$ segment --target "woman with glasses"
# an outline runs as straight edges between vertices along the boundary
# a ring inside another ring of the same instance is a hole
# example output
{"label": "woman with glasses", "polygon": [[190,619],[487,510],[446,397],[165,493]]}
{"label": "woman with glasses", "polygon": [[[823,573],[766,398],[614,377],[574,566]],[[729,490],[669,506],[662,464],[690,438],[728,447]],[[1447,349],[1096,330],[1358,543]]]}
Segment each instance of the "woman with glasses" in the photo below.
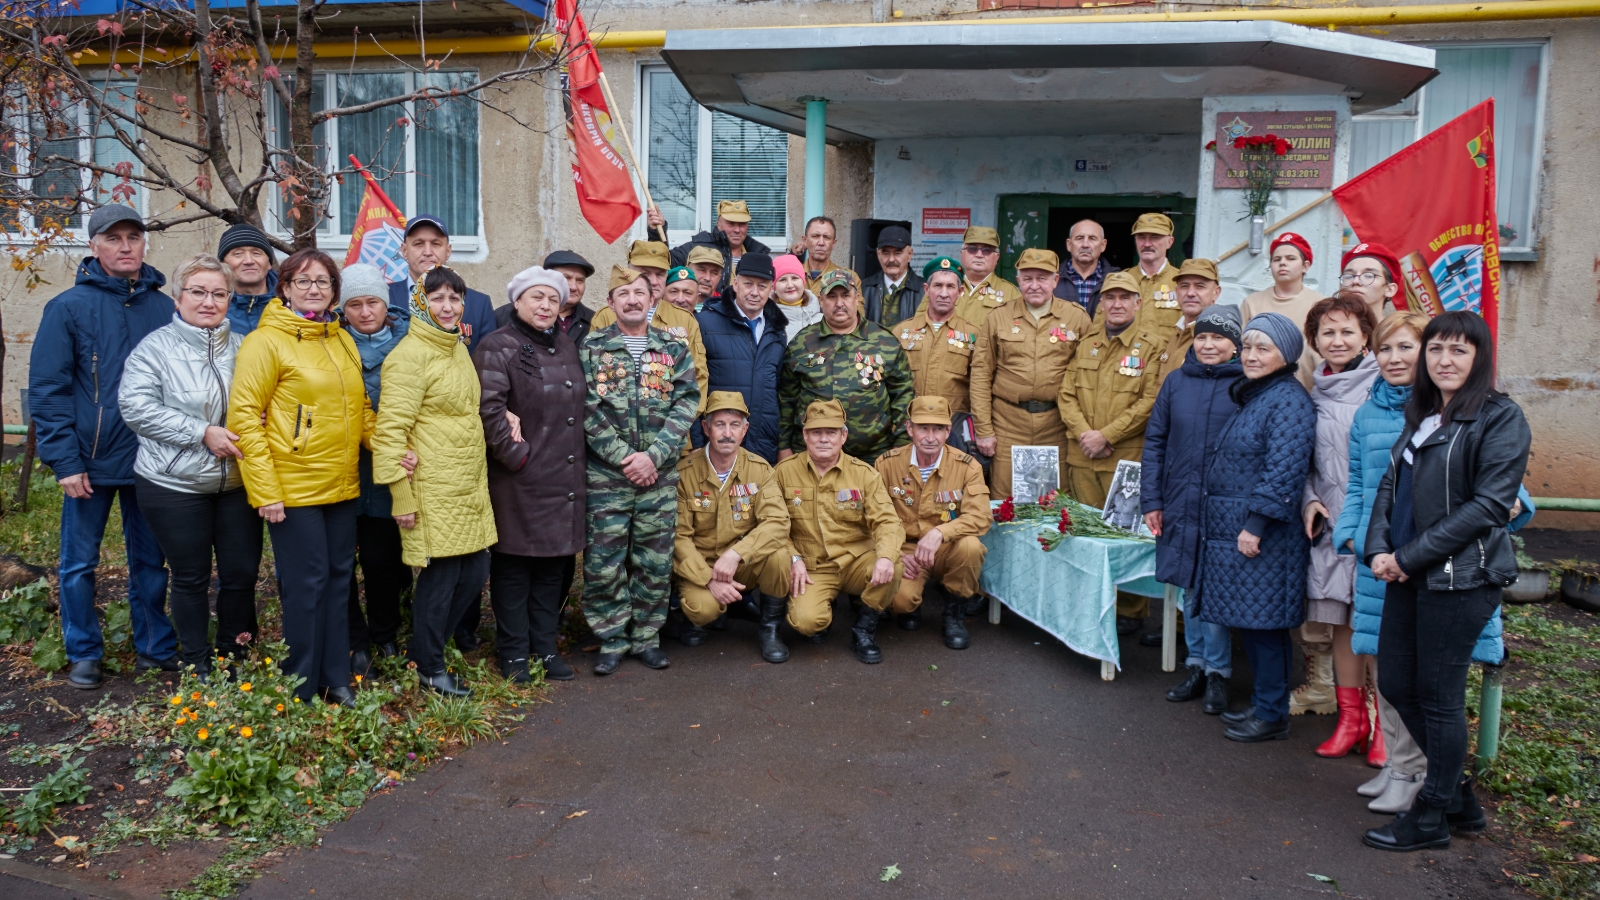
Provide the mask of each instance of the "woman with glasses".
{"label": "woman with glasses", "polygon": [[[134,472],[139,504],[167,560],[170,573],[171,615],[181,643],[182,662],[204,677],[217,655],[238,656],[257,631],[255,588],[262,551],[262,526],[243,489],[239,465],[238,435],[225,427],[231,382],[241,338],[231,332],[227,315],[235,284],[231,268],[214,257],[202,254],[183,261],[173,276],[179,287],[172,321],[143,339],[126,360],[118,398],[122,418],[139,437]],[[209,590],[214,556],[219,583],[216,646],[211,643]]]}
{"label": "woman with glasses", "polygon": [[268,305],[257,328],[245,338],[239,350],[227,420],[241,454],[242,477],[251,504],[268,523],[280,575],[283,633],[290,650],[283,670],[302,679],[295,693],[300,700],[320,695],[331,704],[355,705],[351,690],[347,602],[356,546],[359,449],[371,436],[375,420],[365,390],[359,352],[333,309],[341,288],[339,269],[327,254],[308,248],[292,253],[278,268],[278,302]]}

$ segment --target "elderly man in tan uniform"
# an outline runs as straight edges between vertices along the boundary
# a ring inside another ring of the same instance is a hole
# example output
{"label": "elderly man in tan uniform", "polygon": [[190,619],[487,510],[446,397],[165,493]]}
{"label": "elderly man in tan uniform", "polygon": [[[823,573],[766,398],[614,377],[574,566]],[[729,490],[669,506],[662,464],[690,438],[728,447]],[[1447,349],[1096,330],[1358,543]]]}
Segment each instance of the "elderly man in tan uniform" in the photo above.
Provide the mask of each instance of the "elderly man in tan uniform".
{"label": "elderly man in tan uniform", "polygon": [[722,277],[724,266],[723,256],[719,250],[713,247],[702,245],[697,245],[689,249],[684,263],[694,274],[699,290],[698,304],[702,305],[718,292]]}
{"label": "elderly man in tan uniform", "polygon": [[1165,348],[1158,358],[1158,389],[1172,372],[1182,367],[1185,358],[1194,341],[1194,326],[1201,313],[1216,302],[1222,292],[1214,261],[1203,259],[1186,259],[1178,270],[1175,280],[1181,316],[1177,322]]}
{"label": "elderly man in tan uniform", "polygon": [[977,339],[977,327],[953,313],[960,295],[963,272],[959,263],[947,257],[940,257],[929,262],[923,269],[924,291],[927,302],[917,314],[895,325],[890,329],[903,349],[912,373],[916,397],[935,395],[945,399],[953,413],[970,411],[969,384],[971,362]]}
{"label": "elderly man in tan uniform", "polygon": [[1173,221],[1162,213],[1145,213],[1136,220],[1132,232],[1139,258],[1139,264],[1135,269],[1125,270],[1138,275],[1141,301],[1140,318],[1159,327],[1171,330],[1181,316],[1175,282],[1175,272],[1166,255],[1175,242]]}
{"label": "elderly man in tan uniform", "polygon": [[763,659],[774,664],[785,662],[789,654],[777,631],[786,613],[790,571],[789,516],[770,465],[741,446],[749,425],[749,411],[738,392],[713,392],[707,402],[703,423],[706,445],[703,451],[691,452],[678,463],[677,515],[672,579],[681,599],[682,610],[692,627],[681,634],[682,643],[693,647],[706,641],[705,627],[718,619],[730,605],[743,603],[749,587],[759,588],[759,643]]}
{"label": "elderly man in tan uniform", "polygon": [[1059,259],[1052,250],[1026,249],[1016,263],[1022,295],[989,313],[979,331],[970,382],[972,411],[979,452],[993,457],[992,486],[996,497],[1012,496],[1012,445],[1054,445],[1060,447],[1060,484],[1065,487],[1068,435],[1056,404],[1062,381],[1080,340],[1094,325],[1079,305],[1053,296],[1059,279]]}
{"label": "elderly man in tan uniform", "polygon": [[944,641],[950,649],[964,649],[970,644],[963,613],[965,602],[977,593],[986,548],[980,539],[989,529],[992,517],[981,465],[973,457],[945,443],[950,434],[950,407],[941,396],[920,396],[913,400],[908,428],[913,444],[897,448],[879,457],[875,466],[887,487],[907,536],[900,555],[903,576],[890,608],[902,629],[915,630],[920,624],[919,609],[930,577],[944,593],[943,622]]}
{"label": "elderly man in tan uniform", "polygon": [[872,466],[842,452],[847,435],[844,412],[836,400],[819,400],[808,405],[803,422],[806,451],[781,461],[774,469],[780,495],[789,508],[792,555],[787,622],[799,633],[821,644],[832,621],[832,602],[840,592],[860,596],[861,606],[852,630],[852,648],[859,661],[869,664],[881,662],[883,656],[874,638],[879,618],[895,596],[902,573],[899,556],[906,535],[881,478]]}
{"label": "elderly man in tan uniform", "polygon": [[[964,272],[962,292],[955,309],[955,315],[981,327],[988,312],[1022,296],[1017,286],[996,274],[1000,244],[997,232],[992,228],[974,226],[966,229],[960,254],[960,261]],[[919,311],[926,309],[926,297]]]}
{"label": "elderly man in tan uniform", "polygon": [[[699,327],[694,315],[662,300],[666,274],[670,261],[666,245],[658,242],[634,241],[630,249],[629,266],[644,275],[651,291],[651,301],[654,306],[649,325],[666,331],[689,346],[702,401],[707,396],[708,374],[705,348]],[[590,324],[591,334],[616,322],[615,314],[608,306],[596,311]]]}

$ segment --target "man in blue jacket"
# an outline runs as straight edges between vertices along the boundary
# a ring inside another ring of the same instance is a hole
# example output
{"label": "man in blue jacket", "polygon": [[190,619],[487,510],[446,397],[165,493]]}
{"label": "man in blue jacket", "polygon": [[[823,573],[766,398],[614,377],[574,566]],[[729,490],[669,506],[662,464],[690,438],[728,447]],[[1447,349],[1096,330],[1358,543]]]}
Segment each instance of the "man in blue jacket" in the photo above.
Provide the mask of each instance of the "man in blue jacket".
{"label": "man in blue jacket", "polygon": [[230,331],[243,337],[255,329],[267,304],[276,293],[277,283],[273,250],[266,234],[249,223],[238,223],[225,230],[219,241],[216,257],[231,267],[234,273],[234,289],[227,315]]}
{"label": "man in blue jacket", "polygon": [[[452,255],[448,230],[442,218],[431,215],[418,215],[409,220],[404,233],[401,255],[409,267],[407,280],[389,284],[389,305],[400,318],[410,319],[410,294],[414,284],[436,265],[446,265]],[[468,289],[461,321],[463,334],[469,351],[475,351],[484,338],[497,329],[492,301],[484,292]]]}
{"label": "man in blue jacket", "polygon": [[[771,464],[777,461],[779,430],[778,375],[786,348],[787,318],[770,295],[775,274],[770,255],[757,251],[744,254],[727,290],[709,300],[696,318],[705,347],[709,391],[726,391],[740,394],[749,410],[749,429],[742,446]],[[691,434],[696,447],[705,444],[698,421]]]}
{"label": "man in blue jacket", "polygon": [[178,670],[177,639],[165,610],[167,581],[164,557],[139,508],[133,483],[137,438],[121,419],[118,395],[125,358],[144,337],[173,320],[174,302],[161,291],[166,276],[144,262],[146,247],[145,225],[136,211],[120,204],[98,208],[88,219],[89,257],[79,265],[75,286],[46,303],[32,349],[29,377],[30,406],[36,429],[39,460],[52,469],[64,493],[60,527],[60,608],[72,687],[96,689],[102,684],[103,637],[95,600],[95,571],[113,499],[120,496],[129,571],[128,593],[138,669]]}

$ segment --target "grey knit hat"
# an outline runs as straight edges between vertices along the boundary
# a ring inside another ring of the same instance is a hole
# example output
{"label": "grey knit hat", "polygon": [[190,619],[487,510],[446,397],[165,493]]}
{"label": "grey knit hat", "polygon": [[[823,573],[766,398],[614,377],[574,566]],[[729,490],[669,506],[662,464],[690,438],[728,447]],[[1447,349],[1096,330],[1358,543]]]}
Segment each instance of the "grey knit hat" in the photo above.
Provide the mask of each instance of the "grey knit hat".
{"label": "grey knit hat", "polygon": [[1235,305],[1214,305],[1203,310],[1196,320],[1194,327],[1194,334],[1212,333],[1228,338],[1237,346],[1241,343],[1242,331],[1240,309]]}
{"label": "grey knit hat", "polygon": [[541,285],[554,289],[557,293],[561,304],[565,305],[569,299],[569,286],[565,276],[561,273],[539,266],[532,266],[516,274],[507,285],[507,298],[512,303],[531,287]]}
{"label": "grey knit hat", "polygon": [[341,310],[347,301],[354,298],[370,296],[382,299],[387,303],[389,291],[387,282],[379,269],[369,264],[356,263],[344,268],[340,275],[341,287],[338,306]]}
{"label": "grey knit hat", "polygon": [[1265,335],[1276,346],[1286,361],[1293,366],[1303,353],[1304,342],[1300,329],[1286,316],[1273,312],[1266,312],[1255,315],[1244,328],[1244,334],[1257,330]]}

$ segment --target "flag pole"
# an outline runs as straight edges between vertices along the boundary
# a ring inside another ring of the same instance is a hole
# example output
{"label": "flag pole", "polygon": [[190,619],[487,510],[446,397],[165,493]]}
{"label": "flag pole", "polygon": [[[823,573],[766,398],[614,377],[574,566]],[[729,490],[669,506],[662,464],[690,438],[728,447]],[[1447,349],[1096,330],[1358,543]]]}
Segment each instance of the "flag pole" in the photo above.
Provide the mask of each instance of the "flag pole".
{"label": "flag pole", "polygon": [[[1299,217],[1309,212],[1332,197],[1332,193],[1328,192],[1290,214],[1266,227],[1268,233],[1280,229]],[[1236,245],[1219,256],[1216,261],[1220,263],[1230,258],[1248,247],[1248,241]]]}
{"label": "flag pole", "polygon": [[[646,213],[655,206],[646,185],[643,171],[638,162],[632,142],[630,131],[627,127],[617,127],[616,130],[622,135],[624,147],[637,178],[646,206]],[[618,121],[619,110],[604,70],[598,66],[599,82],[610,110],[614,127]],[[661,229],[664,238],[667,234],[664,223]],[[591,42],[590,53],[596,53]]]}
{"label": "flag pole", "polygon": [[373,190],[380,201],[402,224],[406,223],[406,218],[377,183],[374,177],[353,153],[347,157],[355,170],[363,176],[368,187]]}

